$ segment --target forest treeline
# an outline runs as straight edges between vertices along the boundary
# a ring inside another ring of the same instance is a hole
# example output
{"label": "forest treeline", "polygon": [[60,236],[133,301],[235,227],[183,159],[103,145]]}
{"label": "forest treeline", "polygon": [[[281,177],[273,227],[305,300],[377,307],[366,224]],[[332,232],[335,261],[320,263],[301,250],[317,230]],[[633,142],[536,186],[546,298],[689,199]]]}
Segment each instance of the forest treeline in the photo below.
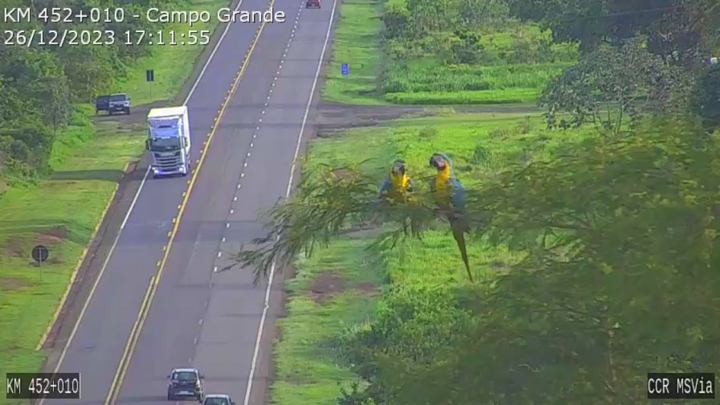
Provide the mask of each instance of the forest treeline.
{"label": "forest treeline", "polygon": [[46,0],[22,1],[0,0],[0,9],[18,7],[34,9],[31,20],[13,23],[9,21],[0,21],[0,31],[4,35],[0,47],[0,179],[10,183],[16,180],[35,178],[49,174],[52,147],[59,133],[73,120],[81,120],[76,114],[75,105],[93,102],[94,96],[115,91],[117,81],[125,76],[128,67],[135,59],[151,54],[152,48],[145,43],[128,46],[121,40],[116,40],[114,45],[40,45],[38,40],[29,46],[6,44],[6,31],[33,30],[111,30],[116,32],[116,38],[123,38],[121,33],[130,30],[157,29],[158,25],[149,26],[143,19],[126,18],[123,23],[102,21],[95,23],[86,19],[82,24],[53,23],[51,19],[36,18],[41,10],[54,7],[69,8],[89,14],[92,8],[108,8],[123,7],[126,16],[134,14],[144,15],[143,10],[150,7],[170,7],[178,0],[144,0],[112,1],[72,0],[68,1]]}

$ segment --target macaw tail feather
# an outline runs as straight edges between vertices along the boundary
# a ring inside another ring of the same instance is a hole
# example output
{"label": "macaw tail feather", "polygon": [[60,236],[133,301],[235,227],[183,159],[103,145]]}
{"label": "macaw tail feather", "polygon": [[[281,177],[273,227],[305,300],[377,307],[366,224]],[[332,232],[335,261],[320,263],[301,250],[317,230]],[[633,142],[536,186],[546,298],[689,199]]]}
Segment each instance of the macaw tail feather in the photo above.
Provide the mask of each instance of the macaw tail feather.
{"label": "macaw tail feather", "polygon": [[470,269],[469,262],[464,234],[464,229],[463,225],[461,221],[451,221],[451,227],[454,239],[455,239],[457,244],[469,278],[470,282],[474,284],[472,273]]}

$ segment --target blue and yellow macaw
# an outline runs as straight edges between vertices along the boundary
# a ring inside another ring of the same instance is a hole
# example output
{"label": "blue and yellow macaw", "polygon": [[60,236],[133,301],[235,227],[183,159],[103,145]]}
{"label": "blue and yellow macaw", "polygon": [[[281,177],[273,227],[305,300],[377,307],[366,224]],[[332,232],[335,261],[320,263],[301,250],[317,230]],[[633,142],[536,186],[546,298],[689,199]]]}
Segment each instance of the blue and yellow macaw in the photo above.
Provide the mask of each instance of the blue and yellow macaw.
{"label": "blue and yellow macaw", "polygon": [[431,157],[429,162],[430,166],[436,168],[437,172],[435,178],[430,181],[430,190],[434,194],[436,203],[441,211],[445,212],[450,224],[453,236],[458,246],[470,280],[472,283],[473,279],[470,269],[464,234],[468,229],[467,222],[465,215],[465,192],[464,188],[459,180],[455,178],[451,160],[447,155],[440,153],[435,153]]}
{"label": "blue and yellow macaw", "polygon": [[380,199],[389,202],[390,204],[399,203],[407,203],[411,192],[413,191],[413,181],[407,174],[405,163],[404,159],[396,159],[393,163],[393,165],[389,174],[380,187]]}

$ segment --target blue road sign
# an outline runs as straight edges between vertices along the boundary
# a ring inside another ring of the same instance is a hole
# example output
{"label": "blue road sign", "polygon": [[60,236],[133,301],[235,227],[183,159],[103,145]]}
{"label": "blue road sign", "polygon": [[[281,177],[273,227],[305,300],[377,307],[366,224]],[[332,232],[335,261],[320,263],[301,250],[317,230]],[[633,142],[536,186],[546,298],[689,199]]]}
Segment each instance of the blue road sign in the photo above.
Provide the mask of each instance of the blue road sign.
{"label": "blue road sign", "polygon": [[146,73],[146,81],[149,82],[153,82],[154,80],[154,70],[147,70]]}
{"label": "blue road sign", "polygon": [[347,64],[341,64],[341,73],[344,77],[345,76],[349,75],[349,65]]}

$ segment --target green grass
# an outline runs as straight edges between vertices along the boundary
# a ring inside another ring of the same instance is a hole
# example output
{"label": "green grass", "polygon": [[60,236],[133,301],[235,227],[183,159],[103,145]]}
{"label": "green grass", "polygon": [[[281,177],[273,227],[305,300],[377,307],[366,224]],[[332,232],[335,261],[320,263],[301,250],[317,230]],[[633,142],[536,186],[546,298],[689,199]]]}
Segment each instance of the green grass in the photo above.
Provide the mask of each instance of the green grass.
{"label": "green grass", "polygon": [[[319,343],[338,341],[347,331],[361,328],[374,314],[367,309],[373,303],[355,295],[351,298],[341,296],[331,304],[316,305],[307,296],[311,280],[322,270],[332,269],[342,273],[349,280],[372,279],[392,284],[437,286],[467,281],[467,277],[452,236],[445,230],[426,232],[423,241],[411,240],[401,244],[392,251],[379,252],[372,261],[363,249],[371,241],[367,239],[343,240],[317,252],[312,258],[298,260],[298,277],[285,283],[292,292],[288,314],[280,323],[282,339],[277,343],[275,352],[278,376],[272,387],[271,399],[273,404],[289,405],[309,403],[335,405],[340,394],[340,387],[348,387],[357,377],[344,365],[340,350]],[[548,157],[558,145],[583,139],[584,133],[547,132],[538,115],[508,114],[465,114],[447,113],[441,116],[402,119],[383,123],[379,127],[352,129],[337,137],[312,140],[309,146],[307,166],[311,168],[323,165],[340,166],[362,164],[365,171],[377,175],[379,183],[393,158],[401,156],[406,160],[409,174],[417,180],[432,175],[426,160],[435,151],[445,151],[453,158],[456,174],[466,187],[472,187],[510,164]],[[503,248],[491,248],[479,241],[470,242],[467,247],[475,279],[491,279],[499,271],[505,271],[522,257]],[[485,150],[486,159],[477,159],[478,147]],[[382,291],[387,291],[390,286],[385,284]]]}
{"label": "green grass", "polygon": [[468,105],[483,104],[487,105],[498,104],[507,104],[530,103],[535,102],[539,97],[541,93],[541,89],[532,89],[517,88],[519,89],[476,91],[436,92],[396,93],[389,93],[384,96],[385,100],[394,104],[413,105]]}
{"label": "green grass", "polygon": [[[340,17],[335,31],[333,57],[327,69],[327,79],[322,94],[325,101],[353,104],[379,104],[377,91],[382,57],[382,50],[379,33],[382,23],[379,17],[382,11],[382,0],[357,0],[350,3],[341,3],[339,11]],[[349,66],[349,76],[342,76],[340,66],[346,62]]]}
{"label": "green grass", "polygon": [[[575,138],[570,134],[557,131],[547,131],[539,114],[457,114],[439,117],[411,118],[398,120],[376,127],[349,130],[344,136],[315,140],[310,143],[311,164],[328,164],[337,167],[348,164],[358,164],[371,158],[364,166],[368,170],[381,176],[388,169],[387,165],[397,156],[403,157],[407,162],[409,173],[413,178],[424,178],[433,174],[427,163],[428,157],[438,151],[445,151],[453,160],[456,172],[464,184],[471,186],[475,182],[495,173],[498,169],[512,162],[525,162],[547,156],[550,151],[561,143]],[[487,150],[488,157],[478,162],[479,148]]]}
{"label": "green grass", "polygon": [[[143,105],[159,100],[171,100],[180,89],[192,72],[195,61],[204,49],[204,45],[179,45],[182,33],[186,33],[190,30],[210,30],[210,37],[218,22],[215,16],[219,9],[228,5],[231,0],[191,0],[191,5],[182,11],[208,11],[213,17],[208,23],[197,23],[190,27],[186,24],[171,24],[164,28],[165,35],[164,39],[165,45],[154,45],[153,53],[149,56],[142,58],[128,70],[127,78],[120,81],[118,92],[126,93],[131,97],[133,105]],[[150,83],[146,82],[146,70],[154,70],[154,82]],[[171,46],[168,31],[174,31],[177,45]]]}
{"label": "green grass", "polygon": [[[0,200],[0,332],[0,374],[10,371],[32,371],[38,369],[44,359],[44,353],[35,349],[57,307],[72,274],[97,225],[101,221],[104,210],[115,191],[117,182],[127,162],[138,157],[143,149],[144,132],[141,128],[135,131],[120,131],[110,122],[97,127],[94,140],[81,146],[66,157],[64,163],[57,166],[53,177],[32,188],[11,188]],[[50,259],[40,269],[30,262],[30,251],[35,244],[46,244],[50,250]],[[86,125],[70,127],[68,131],[85,136],[93,136],[94,127]]]}
{"label": "green grass", "polygon": [[499,91],[521,89],[535,89],[540,90],[552,79],[562,73],[563,69],[570,65],[566,63],[555,63],[530,65],[524,64],[489,66],[471,66],[467,65],[451,66],[439,66],[431,60],[427,61],[388,66],[386,74],[386,92],[391,93],[446,92]]}
{"label": "green grass", "polygon": [[[353,379],[353,374],[337,350],[337,339],[352,325],[357,325],[369,320],[377,296],[369,287],[380,284],[381,273],[375,262],[369,260],[368,252],[364,251],[365,241],[344,239],[309,259],[298,262],[296,277],[286,282],[286,288],[291,292],[287,305],[288,317],[277,321],[282,338],[274,348],[276,376],[271,389],[271,403],[285,405],[335,405],[341,387],[349,388],[349,384]],[[328,297],[326,301],[320,301],[313,290],[327,291],[328,281],[338,284],[341,279],[343,284],[333,297]],[[327,278],[322,282],[330,273],[334,279]]]}

